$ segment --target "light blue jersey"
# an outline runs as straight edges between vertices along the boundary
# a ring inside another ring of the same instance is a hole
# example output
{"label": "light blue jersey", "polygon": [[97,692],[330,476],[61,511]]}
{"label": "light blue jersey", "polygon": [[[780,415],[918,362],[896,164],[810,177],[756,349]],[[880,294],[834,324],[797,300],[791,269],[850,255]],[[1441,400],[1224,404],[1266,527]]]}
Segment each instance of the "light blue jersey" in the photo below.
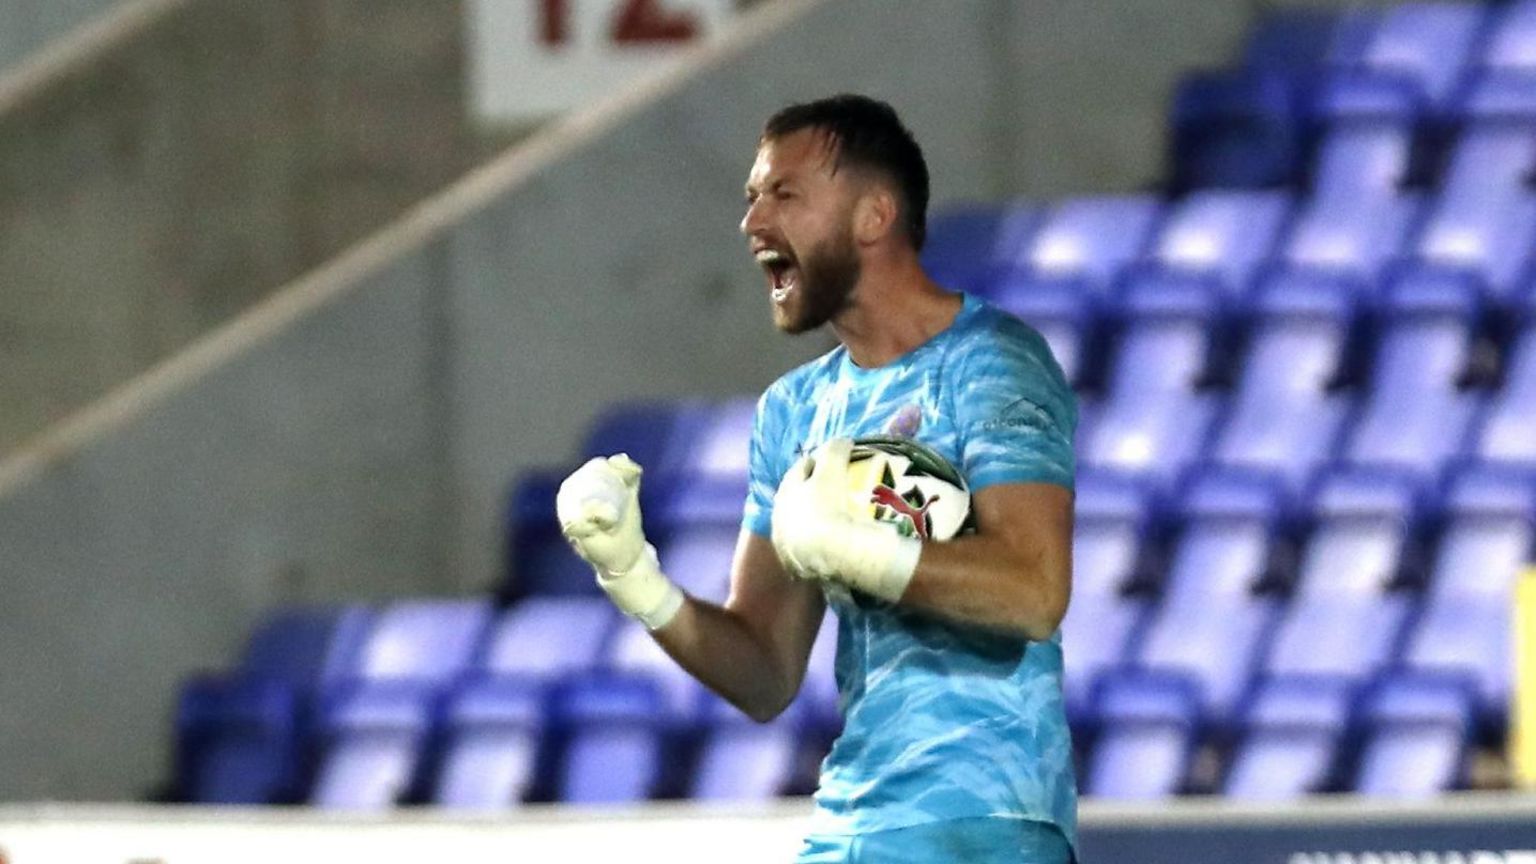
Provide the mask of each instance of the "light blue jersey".
{"label": "light blue jersey", "polygon": [[[966,629],[856,593],[828,590],[828,599],[839,618],[836,671],[845,728],[823,764],[813,835],[865,834],[948,820],[996,817],[1050,822],[1075,846],[1076,796],[1071,743],[1063,708],[1060,635],[1041,643]],[[1026,324],[968,295],[951,327],[882,368],[860,369],[841,346],[773,383],[759,401],[751,446],[751,483],[743,522],[749,530],[771,537],[771,509],[779,481],[799,456],[831,438],[885,434],[916,438],[960,468],[973,492],[1001,483],[1049,483],[1073,488],[1075,400],[1044,339]]]}

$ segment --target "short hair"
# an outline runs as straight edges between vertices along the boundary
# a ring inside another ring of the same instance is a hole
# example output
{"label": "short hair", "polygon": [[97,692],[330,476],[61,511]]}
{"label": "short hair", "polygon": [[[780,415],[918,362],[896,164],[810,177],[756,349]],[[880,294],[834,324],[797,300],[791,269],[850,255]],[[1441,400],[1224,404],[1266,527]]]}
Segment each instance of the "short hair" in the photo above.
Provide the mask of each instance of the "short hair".
{"label": "short hair", "polygon": [[894,109],[887,103],[863,95],[841,94],[830,97],[784,107],[769,118],[764,127],[762,140],[779,138],[804,129],[815,129],[827,135],[835,149],[834,169],[845,164],[876,171],[886,176],[895,185],[901,210],[899,222],[914,249],[921,251],[926,238],[926,214],[929,198],[929,174],[921,149]]}

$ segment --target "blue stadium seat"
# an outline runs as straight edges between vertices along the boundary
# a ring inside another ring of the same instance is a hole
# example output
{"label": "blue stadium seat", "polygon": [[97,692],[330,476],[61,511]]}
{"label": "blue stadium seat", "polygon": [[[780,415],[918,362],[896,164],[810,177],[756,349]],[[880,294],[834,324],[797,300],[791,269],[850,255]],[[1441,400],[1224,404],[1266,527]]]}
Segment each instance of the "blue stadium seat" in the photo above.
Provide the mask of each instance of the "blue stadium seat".
{"label": "blue stadium seat", "polygon": [[1536,466],[1536,437],[1531,430],[1536,428],[1536,316],[1529,315],[1507,363],[1502,386],[1491,395],[1485,411],[1478,421],[1471,448],[1475,457],[1487,461]]}
{"label": "blue stadium seat", "polygon": [[489,603],[475,600],[403,601],[381,611],[356,654],[342,668],[338,682],[329,686],[322,720],[325,746],[309,801],[326,809],[383,809],[399,804],[418,793],[440,706],[450,687],[459,681],[477,657],[493,614]]}
{"label": "blue stadium seat", "polygon": [[1305,7],[1266,7],[1259,13],[1259,17],[1247,35],[1242,54],[1242,65],[1248,69],[1285,74],[1295,78],[1302,78],[1322,66],[1333,43],[1340,16],[1337,11]]}
{"label": "blue stadium seat", "polygon": [[437,688],[422,680],[349,681],[327,695],[321,718],[324,752],[308,799],[310,804],[327,810],[382,811],[407,802],[418,792],[419,772],[424,769],[436,719]]}
{"label": "blue stadium seat", "polygon": [[475,673],[487,676],[551,681],[562,676],[594,668],[600,664],[603,648],[621,619],[615,608],[606,597],[530,597],[507,609],[491,627],[482,656],[475,665]]}
{"label": "blue stadium seat", "polygon": [[667,722],[666,699],[654,678],[644,674],[612,672],[570,678],[555,690],[552,721],[559,725],[563,747],[556,774],[555,795],[559,801],[578,803],[608,803],[641,801],[655,793],[663,771]]}
{"label": "blue stadium seat", "polygon": [[1482,67],[1503,70],[1520,70],[1536,72],[1536,3],[1531,0],[1512,0],[1493,12],[1493,22],[1478,59]]}
{"label": "blue stadium seat", "polygon": [[462,810],[503,810],[517,806],[534,791],[547,724],[546,688],[541,683],[523,677],[482,677],[460,686],[450,699],[444,713],[442,750],[430,800],[437,806]]}
{"label": "blue stadium seat", "polygon": [[1412,166],[1411,131],[1402,124],[1361,122],[1335,124],[1322,140],[1311,198],[1305,202],[1274,257],[1288,269],[1318,270],[1359,280],[1363,289],[1370,290],[1383,266],[1401,254],[1406,244],[1409,229],[1421,203],[1417,195],[1403,191]]}
{"label": "blue stadium seat", "polygon": [[1128,286],[1123,309],[1126,321],[1113,362],[1107,393],[1087,434],[1082,439],[1081,457],[1085,465],[1146,474],[1161,480],[1171,480],[1198,455],[1218,403],[1199,389],[1205,372],[1217,318],[1217,299],[1200,285],[1158,281],[1151,284]]}
{"label": "blue stadium seat", "polygon": [[1013,271],[998,276],[994,283],[992,300],[997,306],[1030,324],[1045,337],[1068,382],[1077,382],[1081,377],[1086,344],[1091,337],[1093,314],[1089,296],[1082,283],[1073,279],[1054,279],[1029,271]]}
{"label": "blue stadium seat", "polygon": [[1463,273],[1421,269],[1404,273],[1389,290],[1382,316],[1381,336],[1374,357],[1372,377],[1359,418],[1345,441],[1342,457],[1349,463],[1387,466],[1435,475],[1462,449],[1477,400],[1476,394],[1461,389],[1462,379],[1470,367],[1479,307],[1475,286]]}
{"label": "blue stadium seat", "polygon": [[1135,577],[1144,534],[1150,515],[1149,497],[1140,484],[1127,477],[1089,470],[1080,473],[1076,483],[1072,598],[1061,626],[1065,669],[1064,687],[1068,714],[1074,718],[1085,716],[1094,681],[1104,672],[1124,665],[1132,637],[1147,608],[1145,601],[1125,596],[1123,592]]}
{"label": "blue stadium seat", "polygon": [[594,580],[593,571],[572,549],[561,533],[555,510],[555,500],[559,485],[567,472],[562,470],[550,472],[526,472],[511,485],[505,510],[506,575],[498,589],[501,600],[505,602],[527,597],[553,595],[600,596],[600,590]]}
{"label": "blue stadium seat", "polygon": [[1362,795],[1396,798],[1428,798],[1461,785],[1474,726],[1474,694],[1467,682],[1454,676],[1401,675],[1385,678],[1367,699],[1360,712],[1365,735],[1353,790]]}
{"label": "blue stadium seat", "polygon": [[1224,472],[1207,472],[1195,478],[1181,496],[1181,530],[1174,547],[1161,598],[1133,656],[1138,667],[1179,674],[1197,683],[1202,711],[1219,722],[1230,717],[1249,680],[1276,617],[1276,601],[1256,593],[1268,571],[1272,544],[1283,510],[1279,487],[1264,478]]}
{"label": "blue stadium seat", "polygon": [[988,294],[992,271],[1011,266],[1022,250],[1039,218],[1038,211],[1026,204],[971,204],[936,209],[929,219],[927,240],[922,251],[922,261],[931,278],[948,289]]}
{"label": "blue stadium seat", "polygon": [[1467,69],[1483,23],[1484,11],[1478,5],[1466,3],[1406,3],[1384,9],[1356,9],[1345,14],[1339,25],[1329,59],[1332,68],[1402,80],[1412,86],[1416,97],[1431,111],[1443,110],[1452,99]]}
{"label": "blue stadium seat", "polygon": [[1348,396],[1330,389],[1344,365],[1353,320],[1354,286],[1347,280],[1307,271],[1292,271],[1268,277],[1252,305],[1248,347],[1227,415],[1221,422],[1208,456],[1215,465],[1270,473],[1282,478],[1294,489],[1300,488],[1332,456],[1349,405]]}
{"label": "blue stadium seat", "polygon": [[1438,197],[1430,203],[1425,223],[1411,244],[1410,253],[1421,260],[1443,267],[1465,269],[1480,278],[1490,299],[1502,303],[1513,303],[1536,238],[1536,200],[1527,183],[1536,170],[1536,137],[1526,123],[1487,123],[1470,126],[1459,139]]}
{"label": "blue stadium seat", "polygon": [[1293,594],[1263,664],[1268,677],[1325,676],[1359,682],[1387,665],[1395,657],[1401,630],[1411,606],[1407,596],[1390,590],[1398,582],[1405,562],[1405,549],[1418,524],[1419,492],[1416,483],[1401,474],[1356,470],[1333,473],[1322,481],[1310,505],[1313,527],[1302,554]]}
{"label": "blue stadium seat", "polygon": [[1222,795],[1235,799],[1274,801],[1290,800],[1314,792],[1327,791],[1332,783],[1340,748],[1348,731],[1353,692],[1349,685],[1333,679],[1284,678],[1266,681],[1259,685],[1242,711],[1239,736],[1221,788]]}
{"label": "blue stadium seat", "polygon": [[176,726],[176,785],[179,798],[198,803],[250,804],[290,802],[302,796],[304,766],[314,726],[314,701],[318,688],[337,677],[346,659],[354,655],[372,619],[372,612],[363,606],[339,607],[293,607],[281,609],[262,621],[253,633],[236,668],[225,674],[198,676],[184,685],[178,703]]}
{"label": "blue stadium seat", "polygon": [[745,478],[748,472],[748,450],[757,399],[750,397],[739,397],[701,407],[691,433],[686,436],[676,436],[670,441],[658,466],[644,466],[651,475],[671,473],[685,475],[700,475],[722,479]]}
{"label": "blue stadium seat", "polygon": [[1411,633],[1403,657],[1403,666],[1420,671],[1447,670],[1465,673],[1477,684],[1482,714],[1496,726],[1507,709],[1509,693],[1510,622],[1508,610],[1516,581],[1536,542],[1536,480],[1531,473],[1484,465],[1467,467],[1453,479],[1442,505],[1443,525],[1422,615]]}
{"label": "blue stadium seat", "polygon": [[[747,489],[745,474],[726,478],[699,476],[684,479],[646,511],[648,535],[653,538],[663,570],[690,594],[715,602],[722,602],[726,596],[734,553],[741,529],[742,511]],[[742,449],[744,454],[748,445],[744,441]]]}
{"label": "blue stadium seat", "polygon": [[1229,297],[1241,297],[1247,293],[1256,267],[1270,257],[1290,212],[1291,201],[1288,193],[1276,191],[1201,190],[1192,193],[1172,207],[1155,238],[1143,267],[1209,279],[1219,292]]}
{"label": "blue stadium seat", "polygon": [[800,765],[807,703],[804,698],[797,699],[781,715],[766,723],[758,723],[713,693],[701,693],[701,703],[696,724],[702,731],[697,761],[688,783],[688,797],[701,800],[760,801],[777,797],[792,785]]}
{"label": "blue stadium seat", "polygon": [[1087,292],[1097,296],[1107,296],[1123,266],[1141,254],[1159,216],[1161,203],[1151,195],[1095,196],[1062,200],[1046,210],[1016,266],[1051,278],[1080,280]]}
{"label": "blue stadium seat", "polygon": [[1110,675],[1100,682],[1094,699],[1100,732],[1089,759],[1084,788],[1086,796],[1123,800],[1151,800],[1169,797],[1179,792],[1189,772],[1189,766],[1199,733],[1200,705],[1192,683],[1177,676],[1138,674]]}
{"label": "blue stadium seat", "polygon": [[599,414],[587,432],[580,449],[581,457],[604,456],[625,452],[649,471],[664,474],[674,473],[679,466],[670,461],[688,455],[690,444],[696,441],[701,428],[711,417],[715,406],[705,399],[638,401],[615,404]]}
{"label": "blue stadium seat", "polygon": [[239,805],[281,803],[293,799],[300,782],[301,751],[300,700],[294,689],[275,679],[247,679],[200,676],[182,685],[176,718],[178,793],[183,800],[199,804]]}
{"label": "blue stadium seat", "polygon": [[1179,81],[1173,102],[1170,139],[1173,189],[1178,192],[1201,188],[1258,188],[1290,185],[1299,173],[1303,140],[1303,126],[1291,77],[1276,70],[1238,69],[1187,75]]}

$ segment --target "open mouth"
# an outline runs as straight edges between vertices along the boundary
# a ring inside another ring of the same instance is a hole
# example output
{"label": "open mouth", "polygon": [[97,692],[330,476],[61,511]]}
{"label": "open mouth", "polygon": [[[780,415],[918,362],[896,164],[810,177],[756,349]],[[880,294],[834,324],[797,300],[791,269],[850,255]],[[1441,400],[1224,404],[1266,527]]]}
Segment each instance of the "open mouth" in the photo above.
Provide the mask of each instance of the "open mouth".
{"label": "open mouth", "polygon": [[792,257],[787,253],[774,249],[761,249],[755,253],[755,258],[767,275],[771,290],[771,298],[774,303],[783,303],[798,284],[798,270]]}

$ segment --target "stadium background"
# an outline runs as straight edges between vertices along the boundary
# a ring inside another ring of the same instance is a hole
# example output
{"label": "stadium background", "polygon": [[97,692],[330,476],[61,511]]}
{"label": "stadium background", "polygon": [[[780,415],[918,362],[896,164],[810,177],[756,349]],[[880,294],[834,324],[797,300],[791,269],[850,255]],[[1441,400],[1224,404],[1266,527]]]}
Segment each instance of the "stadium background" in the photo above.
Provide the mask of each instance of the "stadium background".
{"label": "stadium background", "polygon": [[[148,832],[100,860],[166,855],[199,819],[243,821],[257,844],[304,826],[358,826],[286,811],[282,816],[173,815],[181,810],[42,807],[30,802],[145,802],[171,794],[177,694],[195,672],[234,665],[256,626],[282,606],[498,596],[504,592],[508,488],[529,471],[572,463],[593,421],[618,402],[748,395],[827,343],[778,337],[764,314],[758,279],[736,231],[739,186],[761,118],[786,101],[850,89],[892,100],[914,130],[931,163],[937,215],[969,202],[1034,202],[1166,188],[1172,94],[1191,71],[1234,64],[1264,14],[1347,4],[1126,0],[932,3],[861,0],[766,0],[727,10],[664,60],[545,119],[515,113],[518,53],[498,54],[495,3],[169,0],[72,3],[10,0],[0,6],[0,514],[0,801],[0,849],[27,863],[63,836],[123,838],[129,824]],[[1145,837],[1220,836],[1218,829],[1297,824],[1327,849],[1532,849],[1531,807],[1508,792],[1424,811],[1351,801],[1277,808],[1219,805],[1085,806],[1085,822],[1111,844],[1118,829],[1151,861]],[[369,824],[391,835],[430,832],[425,844],[473,843],[416,809]],[[704,841],[741,825],[685,809],[639,818],[641,830],[671,831],[679,817]],[[472,822],[512,850],[543,812]],[[762,816],[774,836],[793,836],[797,801]],[[1325,827],[1375,818],[1395,824],[1354,839]],[[1423,836],[1432,812],[1467,831]],[[578,23],[604,5],[576,2]],[[1206,854],[1249,848],[1244,836]]]}

